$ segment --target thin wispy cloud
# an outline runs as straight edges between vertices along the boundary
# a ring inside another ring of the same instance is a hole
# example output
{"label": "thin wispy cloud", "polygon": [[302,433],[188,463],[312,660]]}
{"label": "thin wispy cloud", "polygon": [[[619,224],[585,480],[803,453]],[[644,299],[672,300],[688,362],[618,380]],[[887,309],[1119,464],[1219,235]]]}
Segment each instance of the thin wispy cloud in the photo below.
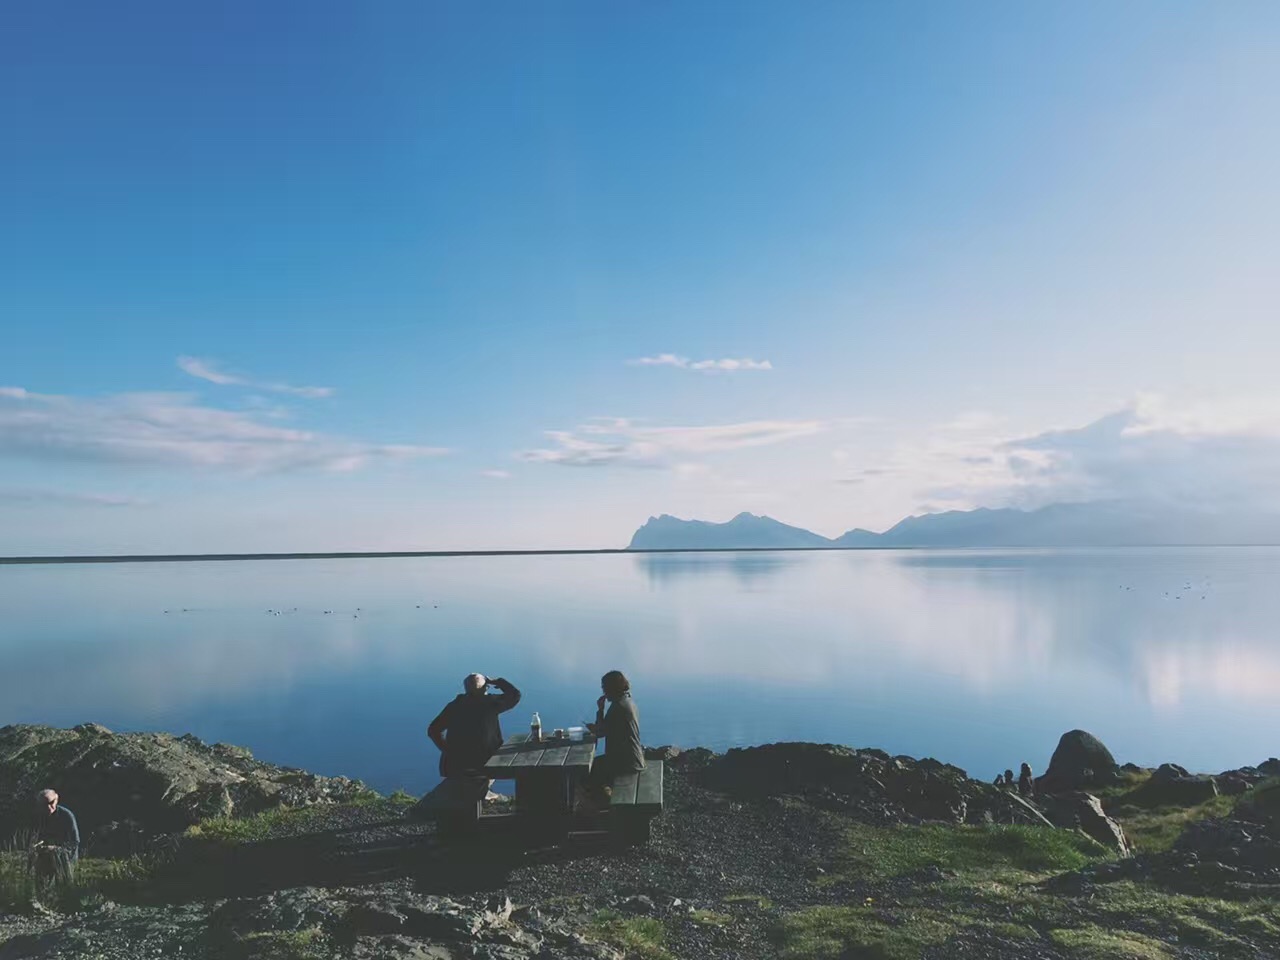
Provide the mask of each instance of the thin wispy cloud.
{"label": "thin wispy cloud", "polygon": [[178,367],[191,376],[222,386],[240,386],[310,399],[318,399],[330,397],[334,392],[333,388],[312,386],[295,386],[284,383],[261,381],[222,370],[213,361],[185,355],[176,360]]}
{"label": "thin wispy cloud", "polygon": [[553,446],[523,451],[518,456],[525,461],[574,466],[601,466],[614,465],[644,467],[667,467],[677,459],[770,445],[817,434],[827,429],[828,423],[815,420],[765,420],[713,426],[683,426],[665,427],[643,426],[624,418],[600,418],[571,431],[547,431],[545,435],[553,442]]}
{"label": "thin wispy cloud", "polygon": [[481,471],[481,475],[488,478],[502,480],[510,479],[512,475],[510,471],[499,469],[487,469]]}
{"label": "thin wispy cloud", "polygon": [[143,506],[148,502],[132,497],[107,494],[69,492],[56,490],[13,488],[0,488],[0,504],[51,504],[109,508]]}
{"label": "thin wispy cloud", "polygon": [[731,358],[696,360],[669,353],[664,353],[654,356],[642,357],[627,361],[630,365],[652,367],[663,366],[709,373],[721,372],[762,371],[773,370],[770,360],[757,361],[749,358]]}
{"label": "thin wispy cloud", "polygon": [[30,393],[22,388],[0,387],[0,457],[158,466],[173,466],[263,472],[300,470],[353,471],[377,461],[398,461],[444,455],[448,449],[416,445],[371,443],[281,426],[252,411],[230,411],[202,405],[183,394],[139,393],[90,398]]}

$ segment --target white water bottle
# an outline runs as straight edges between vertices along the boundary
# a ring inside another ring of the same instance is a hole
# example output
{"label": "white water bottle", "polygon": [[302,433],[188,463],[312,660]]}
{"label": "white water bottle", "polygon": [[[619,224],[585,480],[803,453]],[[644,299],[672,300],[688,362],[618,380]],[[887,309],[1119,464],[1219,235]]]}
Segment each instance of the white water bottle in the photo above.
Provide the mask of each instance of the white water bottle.
{"label": "white water bottle", "polygon": [[531,722],[531,739],[534,741],[540,741],[542,738],[542,726],[539,714],[534,712]]}

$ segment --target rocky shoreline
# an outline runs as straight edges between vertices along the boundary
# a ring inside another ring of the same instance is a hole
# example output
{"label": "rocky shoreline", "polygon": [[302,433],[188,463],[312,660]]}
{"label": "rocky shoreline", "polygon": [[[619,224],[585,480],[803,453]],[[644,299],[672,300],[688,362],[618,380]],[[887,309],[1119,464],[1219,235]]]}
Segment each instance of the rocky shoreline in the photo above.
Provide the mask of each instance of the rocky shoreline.
{"label": "rocky shoreline", "polygon": [[78,885],[49,904],[33,904],[20,883],[19,853],[0,854],[0,960],[23,958],[392,958],[683,958],[687,957],[1080,958],[1280,957],[1280,761],[1199,777],[1169,763],[1153,770],[1119,765],[1100,742],[1079,730],[1065,734],[1033,799],[979,780],[948,764],[832,745],[777,744],[717,753],[655,749],[667,762],[667,806],[647,847],[620,850],[592,834],[536,845],[498,831],[460,844],[407,815],[416,797],[380,797],[358,782],[260,763],[244,749],[165,734],[117,734],[89,723],[71,730],[34,726],[0,727],[0,832],[9,837],[20,824],[23,800],[39,787],[54,783],[80,818],[86,841]]}

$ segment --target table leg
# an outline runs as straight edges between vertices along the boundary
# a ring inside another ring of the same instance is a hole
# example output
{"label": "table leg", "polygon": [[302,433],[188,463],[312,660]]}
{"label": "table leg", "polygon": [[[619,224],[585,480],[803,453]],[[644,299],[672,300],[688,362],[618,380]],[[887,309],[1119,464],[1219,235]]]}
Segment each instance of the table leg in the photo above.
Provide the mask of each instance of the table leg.
{"label": "table leg", "polygon": [[530,832],[540,837],[561,838],[567,833],[569,808],[569,799],[567,779],[562,770],[551,769],[544,772],[532,772],[516,778],[516,813]]}

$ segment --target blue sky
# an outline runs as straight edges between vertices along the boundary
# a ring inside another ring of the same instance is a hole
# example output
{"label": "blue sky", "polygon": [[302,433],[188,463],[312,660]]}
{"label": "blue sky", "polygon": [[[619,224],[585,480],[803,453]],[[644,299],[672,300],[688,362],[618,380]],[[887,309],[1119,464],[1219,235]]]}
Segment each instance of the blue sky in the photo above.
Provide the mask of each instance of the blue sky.
{"label": "blue sky", "polygon": [[618,4],[222,3],[211,7],[138,2],[5,5],[0,22],[0,552],[617,546],[651,513],[724,519],[746,508],[832,534],[926,510],[1134,495],[1271,506],[1262,476],[1280,464],[1280,404],[1272,381],[1280,343],[1280,126],[1280,11],[1272,4]]}

